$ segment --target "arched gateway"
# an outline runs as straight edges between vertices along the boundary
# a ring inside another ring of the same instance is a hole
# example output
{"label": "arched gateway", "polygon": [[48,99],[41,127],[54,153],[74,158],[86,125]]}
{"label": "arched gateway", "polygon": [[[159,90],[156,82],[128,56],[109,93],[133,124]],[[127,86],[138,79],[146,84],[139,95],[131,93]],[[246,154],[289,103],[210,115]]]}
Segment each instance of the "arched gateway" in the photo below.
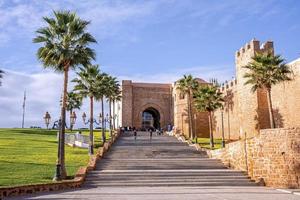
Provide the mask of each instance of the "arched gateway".
{"label": "arched gateway", "polygon": [[150,107],[146,109],[142,112],[142,129],[146,130],[150,128],[160,129],[160,115],[158,111],[154,108],[152,107]]}
{"label": "arched gateway", "polygon": [[126,81],[122,81],[122,126],[128,126],[135,127],[139,129],[157,128],[161,128],[166,129],[169,124],[173,126],[173,111],[172,88],[172,84],[142,83],[133,83],[132,81],[128,81],[124,80]]}

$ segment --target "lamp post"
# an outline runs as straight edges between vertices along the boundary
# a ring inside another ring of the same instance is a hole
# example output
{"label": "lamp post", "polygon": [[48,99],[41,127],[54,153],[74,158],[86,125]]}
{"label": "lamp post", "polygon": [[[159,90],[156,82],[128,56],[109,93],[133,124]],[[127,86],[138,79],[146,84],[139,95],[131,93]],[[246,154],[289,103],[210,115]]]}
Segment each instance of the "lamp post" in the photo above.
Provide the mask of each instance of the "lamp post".
{"label": "lamp post", "polygon": [[[86,116],[87,117],[85,112],[83,112],[82,118],[85,125],[89,124],[91,121],[90,119],[86,120]],[[100,125],[100,124],[102,120],[101,119],[102,117],[101,112],[98,117],[99,119],[98,118],[99,122],[95,119],[93,119],[93,123],[98,124],[96,125]]]}
{"label": "lamp post", "polygon": [[224,130],[224,109],[222,106],[221,111],[221,124],[222,128],[221,126],[222,130],[222,147],[224,148],[225,147],[225,143]]}
{"label": "lamp post", "polygon": [[89,149],[89,153],[91,156],[94,152],[93,148],[94,144],[93,146],[94,142],[93,130],[92,131],[93,127],[93,123],[97,124],[98,126],[101,122],[101,118],[102,118],[101,112],[98,117],[99,117],[99,122],[97,122],[97,120],[93,118],[92,120],[91,118],[87,120],[86,118],[87,116],[85,112],[83,112],[82,117],[83,121],[85,125],[90,124],[90,136]]}
{"label": "lamp post", "polygon": [[48,128],[50,123],[51,117],[48,111],[47,111],[44,116],[45,123],[48,130]]}
{"label": "lamp post", "polygon": [[[60,143],[65,140],[61,137],[61,129],[62,123],[61,118],[58,120],[54,121],[53,129],[56,125],[59,132],[58,135],[58,144],[57,157],[55,173],[53,180],[54,181],[60,181],[61,179],[61,175],[62,175],[60,158],[62,157],[61,145],[65,145]],[[48,129],[50,123],[51,117],[51,116],[48,111],[47,111],[44,116],[45,123]],[[71,126],[75,124],[76,120],[77,117],[75,112],[73,112],[70,117],[71,121],[70,127]],[[66,122],[64,126],[67,127]]]}
{"label": "lamp post", "polygon": [[70,119],[70,129],[72,132],[73,126],[74,126],[76,122],[77,116],[74,110],[71,114]]}

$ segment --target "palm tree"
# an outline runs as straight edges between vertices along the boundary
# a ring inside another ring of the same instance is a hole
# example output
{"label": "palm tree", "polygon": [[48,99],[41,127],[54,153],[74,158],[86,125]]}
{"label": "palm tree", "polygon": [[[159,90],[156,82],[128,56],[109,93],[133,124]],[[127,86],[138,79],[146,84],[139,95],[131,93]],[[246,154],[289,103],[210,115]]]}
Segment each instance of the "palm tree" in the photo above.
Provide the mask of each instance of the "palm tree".
{"label": "palm tree", "polygon": [[82,96],[80,94],[72,92],[68,92],[67,95],[67,105],[66,110],[70,112],[70,129],[72,132],[73,126],[71,118],[74,109],[80,109],[80,108],[82,105]]}
{"label": "palm tree", "polygon": [[109,119],[110,131],[110,135],[112,139],[112,127],[114,116],[112,114],[112,107],[113,99],[115,98],[116,92],[117,91],[116,88],[119,87],[118,80],[117,82],[116,77],[108,76],[107,87],[106,93],[106,97],[108,101],[109,105],[109,113],[110,121]]}
{"label": "palm tree", "polygon": [[74,87],[74,91],[76,91],[83,97],[89,97],[90,101],[90,117],[89,121],[90,125],[90,133],[89,154],[91,155],[94,153],[93,148],[94,144],[93,139],[94,141],[93,130],[93,125],[94,121],[93,112],[94,98],[96,97],[97,98],[99,94],[99,90],[98,90],[96,81],[99,75],[100,75],[100,71],[98,65],[89,65],[84,68],[80,68],[80,70],[77,74],[78,76],[79,77],[72,80],[76,85]]}
{"label": "palm tree", "polygon": [[105,125],[105,121],[104,106],[104,98],[106,94],[107,88],[108,79],[108,75],[106,73],[102,73],[97,77],[96,84],[97,82],[97,87],[99,92],[97,97],[98,98],[96,99],[101,101],[101,113],[102,133],[102,138],[103,144],[106,140],[105,129],[104,130]]}
{"label": "palm tree", "polygon": [[194,94],[195,100],[195,106],[198,111],[204,111],[208,112],[209,116],[209,120],[210,140],[210,144],[211,148],[214,148],[213,131],[213,124],[212,115],[215,110],[222,107],[223,106],[222,102],[224,101],[222,95],[222,93],[218,91],[217,87],[212,85],[201,86]]}
{"label": "palm tree", "polygon": [[268,106],[270,122],[270,127],[275,129],[275,124],[272,105],[271,92],[272,86],[277,84],[281,82],[288,81],[292,80],[291,76],[293,72],[287,64],[286,64],[284,59],[279,55],[274,56],[271,52],[266,54],[257,54],[253,57],[251,62],[243,67],[249,70],[244,76],[247,80],[244,85],[252,85],[251,91],[254,92],[258,89],[266,89],[268,96]]}
{"label": "palm tree", "polygon": [[198,88],[199,84],[197,80],[191,75],[184,75],[184,77],[180,79],[177,83],[177,89],[178,89],[185,95],[187,95],[188,110],[189,128],[189,136],[190,138],[194,138],[195,136],[195,132],[194,134],[193,130],[192,115],[193,117],[192,108],[192,102],[193,92]]}
{"label": "palm tree", "polygon": [[3,77],[4,71],[0,69],[0,87],[2,85],[2,81],[1,80]]}
{"label": "palm tree", "polygon": [[113,127],[114,131],[116,129],[115,124],[115,115],[116,117],[115,110],[115,103],[121,100],[122,98],[121,94],[120,85],[119,83],[116,83],[114,90],[115,90],[112,97],[113,111]]}
{"label": "palm tree", "polygon": [[41,28],[36,31],[37,35],[33,40],[34,43],[41,43],[43,46],[38,49],[37,54],[38,59],[43,63],[44,68],[50,68],[57,72],[64,72],[63,97],[61,109],[61,122],[59,134],[58,156],[57,171],[55,179],[65,179],[67,174],[65,168],[65,148],[64,150],[65,132],[66,104],[67,100],[68,73],[70,69],[74,69],[80,65],[88,65],[92,59],[95,59],[95,54],[93,50],[88,47],[91,43],[95,43],[96,41],[92,35],[86,31],[90,22],[80,19],[75,13],[68,11],[54,11],[54,17],[45,17],[43,18],[47,26]]}

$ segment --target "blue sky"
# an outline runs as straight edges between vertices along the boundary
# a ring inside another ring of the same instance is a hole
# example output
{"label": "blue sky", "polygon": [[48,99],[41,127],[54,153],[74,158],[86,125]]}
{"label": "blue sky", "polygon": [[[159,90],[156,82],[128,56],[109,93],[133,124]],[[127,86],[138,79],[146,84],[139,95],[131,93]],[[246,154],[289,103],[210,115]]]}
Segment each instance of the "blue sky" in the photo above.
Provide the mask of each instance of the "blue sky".
{"label": "blue sky", "polygon": [[[30,0],[0,0],[0,67],[7,71],[3,84],[0,88],[0,127],[20,126],[20,110],[22,103],[22,93],[26,87],[28,95],[27,126],[34,125],[42,125],[41,116],[47,110],[58,117],[58,101],[61,90],[61,75],[42,68],[35,56],[38,45],[32,43],[32,39],[35,35],[34,31],[43,25],[42,17],[51,15],[52,10],[67,9],[76,11],[79,16],[92,22],[89,31],[98,39],[98,44],[93,46],[97,54],[96,63],[100,64],[103,71],[110,73],[122,79],[132,79],[136,81],[153,82],[173,82],[187,72],[205,79],[215,77],[222,81],[231,79],[234,75],[234,53],[244,44],[254,38],[262,41],[271,40],[275,42],[276,53],[282,54],[289,62],[300,57],[300,45],[299,41],[300,29],[300,1],[296,0],[228,0],[224,1],[214,0],[141,0],[137,1],[127,0],[120,1],[112,0],[84,1],[77,0],[71,1],[54,0],[50,1]],[[86,104],[82,110],[87,110]]]}

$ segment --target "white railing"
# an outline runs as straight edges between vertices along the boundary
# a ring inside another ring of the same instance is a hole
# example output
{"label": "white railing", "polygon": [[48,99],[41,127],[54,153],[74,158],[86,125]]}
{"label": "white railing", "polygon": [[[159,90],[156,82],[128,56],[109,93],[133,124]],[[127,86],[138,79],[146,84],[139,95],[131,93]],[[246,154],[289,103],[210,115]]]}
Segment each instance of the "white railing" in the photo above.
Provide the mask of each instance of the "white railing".
{"label": "white railing", "polygon": [[[73,134],[69,133],[65,133],[65,144],[69,145],[73,147],[88,148],[89,144],[89,136],[87,136],[77,133]],[[59,135],[59,133],[58,132],[57,135],[57,139]]]}

